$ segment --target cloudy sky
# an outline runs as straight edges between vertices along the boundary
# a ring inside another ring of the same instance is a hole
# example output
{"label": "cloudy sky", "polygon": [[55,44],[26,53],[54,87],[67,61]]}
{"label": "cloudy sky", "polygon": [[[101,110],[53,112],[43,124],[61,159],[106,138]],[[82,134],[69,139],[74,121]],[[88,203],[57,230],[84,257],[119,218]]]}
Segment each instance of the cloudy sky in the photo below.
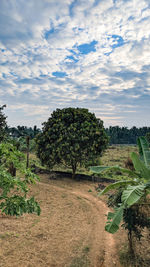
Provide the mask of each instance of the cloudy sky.
{"label": "cloudy sky", "polygon": [[74,107],[86,107],[104,121],[104,126],[114,125],[127,126],[150,126],[150,0],[28,0],[0,0],[0,105],[7,104],[5,111],[8,117],[8,124],[12,126],[23,125],[32,126],[36,124],[40,127],[42,122],[46,120],[55,108]]}

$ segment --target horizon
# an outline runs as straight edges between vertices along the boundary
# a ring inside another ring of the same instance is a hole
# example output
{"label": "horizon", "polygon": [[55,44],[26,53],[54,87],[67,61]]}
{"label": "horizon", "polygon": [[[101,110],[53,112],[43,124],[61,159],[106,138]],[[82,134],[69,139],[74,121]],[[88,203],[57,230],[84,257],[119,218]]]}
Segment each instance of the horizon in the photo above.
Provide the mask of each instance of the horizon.
{"label": "horizon", "polygon": [[104,121],[104,127],[117,126],[130,128],[135,127],[150,127],[150,45],[150,4],[149,0],[71,0],[64,0],[60,1],[48,0],[12,1],[0,0],[0,16],[1,20],[0,37],[0,105],[8,105],[4,111],[7,117],[7,124],[16,127],[20,125],[36,126],[42,129],[42,123],[48,119],[54,110],[70,107],[86,108]]}
{"label": "horizon", "polygon": [[[37,124],[29,125],[25,125],[21,124],[17,125],[8,125],[8,116],[6,119],[7,125],[9,128],[13,128],[13,127],[17,128],[19,126],[23,126],[29,128],[31,127],[32,128],[35,126],[37,126],[38,129],[42,130],[43,126],[42,125],[42,123],[47,122],[48,118],[47,120],[42,122],[41,125],[41,126],[35,125]],[[138,126],[133,125],[130,127],[123,125],[122,126],[118,125],[109,125],[105,126],[105,123],[102,119],[104,128],[114,127],[118,127],[122,128],[123,127],[128,129],[129,130],[134,127],[139,128],[137,129],[145,127],[149,128],[150,126],[144,125],[146,126],[142,126],[136,127]],[[52,113],[51,113],[49,117],[51,117]],[[6,115],[6,114],[4,111],[3,113]],[[94,111],[93,113],[95,114]]]}

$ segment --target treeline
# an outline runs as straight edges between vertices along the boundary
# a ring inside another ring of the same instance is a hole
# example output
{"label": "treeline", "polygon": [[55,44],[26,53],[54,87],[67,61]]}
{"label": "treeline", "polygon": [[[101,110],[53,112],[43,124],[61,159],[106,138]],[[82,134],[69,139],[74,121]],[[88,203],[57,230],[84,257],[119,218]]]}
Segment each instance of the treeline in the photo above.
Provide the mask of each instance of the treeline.
{"label": "treeline", "polygon": [[[144,127],[138,128],[134,126],[132,128],[128,129],[128,127],[110,126],[109,128],[105,128],[106,133],[109,137],[109,141],[110,145],[113,144],[136,144],[137,142],[137,138],[141,136],[146,136],[150,144],[150,127]],[[1,106],[0,107],[0,142],[4,139],[5,135],[11,137],[15,139],[23,139],[28,136],[30,137],[30,140],[35,138],[36,135],[42,131],[35,125],[32,129],[32,127],[22,126],[12,127],[8,127],[7,124],[6,119],[7,119],[4,113],[3,114],[3,109],[7,106],[5,105]]]}
{"label": "treeline", "polygon": [[150,129],[150,127],[143,127],[139,128],[135,127],[135,126],[130,129],[126,128],[128,127],[111,126],[110,127],[105,129],[110,139],[110,145],[113,144],[136,144],[137,142],[137,138],[141,136],[145,136],[149,137]]}
{"label": "treeline", "polygon": [[[135,126],[130,129],[126,128],[128,127],[111,126],[110,127],[105,129],[106,132],[110,139],[109,143],[112,144],[136,144],[137,142],[137,138],[141,136],[145,136],[149,134],[150,132],[150,127],[143,127],[139,128],[135,127]],[[18,138],[28,136],[32,139],[39,133],[42,131],[35,125],[32,129],[32,127],[23,126],[11,127],[6,126],[6,133],[10,136],[14,138]]]}
{"label": "treeline", "polygon": [[32,129],[32,127],[23,126],[11,127],[6,126],[5,130],[8,135],[14,138],[18,138],[28,136],[31,138],[29,139],[33,139],[41,130],[35,125]]}

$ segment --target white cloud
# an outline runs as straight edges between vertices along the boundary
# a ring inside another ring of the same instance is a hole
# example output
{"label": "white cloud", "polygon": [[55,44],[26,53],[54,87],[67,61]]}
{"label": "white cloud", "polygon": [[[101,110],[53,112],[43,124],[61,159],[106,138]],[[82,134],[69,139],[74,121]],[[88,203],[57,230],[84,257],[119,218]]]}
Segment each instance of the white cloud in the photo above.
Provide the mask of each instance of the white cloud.
{"label": "white cloud", "polygon": [[[129,92],[129,96],[125,95],[124,99],[131,98],[141,98],[141,91],[134,94],[133,92],[137,85],[149,91],[149,81],[148,74],[146,75],[142,67],[150,65],[150,34],[149,30],[150,24],[150,10],[148,7],[148,1],[135,0],[127,1],[119,0],[114,4],[112,0],[100,1],[95,7],[93,0],[75,2],[70,10],[70,6],[73,1],[69,0],[64,1],[44,0],[46,1],[38,0],[22,1],[12,0],[8,1],[2,0],[0,3],[1,26],[0,37],[0,47],[1,73],[0,78],[2,82],[2,88],[0,93],[7,99],[7,95],[22,97],[22,101],[25,101],[23,93],[27,92],[33,104],[35,100],[43,106],[47,106],[49,99],[55,99],[55,107],[60,104],[64,105],[73,104],[75,100],[80,101],[93,101],[101,98],[103,94],[107,94],[110,102],[114,94],[123,94],[124,90]],[[84,54],[80,53],[76,46],[91,42],[95,40],[97,43],[95,46],[96,50],[88,54]],[[57,78],[52,75],[53,72],[64,72],[68,75],[63,78]],[[121,36],[121,40],[113,38],[113,35]],[[25,113],[25,108],[21,108]],[[115,113],[116,108],[114,108],[113,113]],[[117,120],[116,116],[113,117]]]}

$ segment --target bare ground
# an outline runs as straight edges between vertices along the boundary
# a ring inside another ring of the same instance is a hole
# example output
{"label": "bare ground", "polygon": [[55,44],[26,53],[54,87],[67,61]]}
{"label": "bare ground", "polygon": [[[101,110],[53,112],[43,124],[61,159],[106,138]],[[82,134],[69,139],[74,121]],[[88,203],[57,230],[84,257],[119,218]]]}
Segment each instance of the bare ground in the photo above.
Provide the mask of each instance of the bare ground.
{"label": "bare ground", "polygon": [[41,206],[42,212],[40,216],[27,214],[19,218],[15,218],[0,215],[0,267],[47,267],[110,267],[121,267],[118,258],[118,249],[123,241],[124,235],[121,231],[116,235],[111,235],[104,230],[108,208],[104,202],[98,198],[94,189],[96,184],[89,182],[77,182],[69,179],[55,180],[50,180],[48,175],[41,175],[41,182],[32,187],[31,193],[35,195]]}

